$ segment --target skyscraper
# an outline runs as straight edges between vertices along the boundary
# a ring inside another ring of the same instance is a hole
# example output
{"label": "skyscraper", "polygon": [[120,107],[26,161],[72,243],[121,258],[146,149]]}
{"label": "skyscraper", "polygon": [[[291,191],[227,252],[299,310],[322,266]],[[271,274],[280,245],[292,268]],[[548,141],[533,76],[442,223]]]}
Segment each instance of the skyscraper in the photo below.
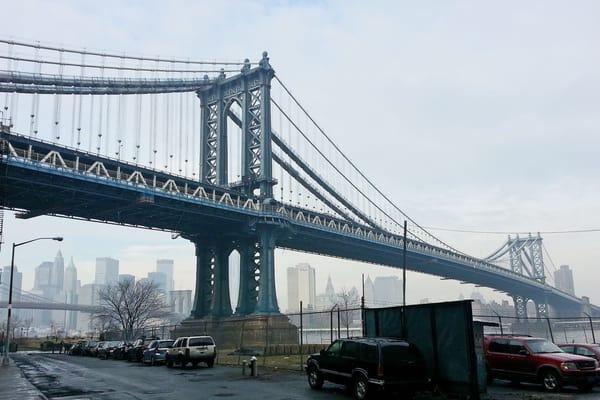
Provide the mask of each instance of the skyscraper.
{"label": "skyscraper", "polygon": [[373,282],[370,277],[371,276],[367,276],[367,279],[365,280],[364,289],[364,297],[365,305],[370,306],[374,306],[375,288]]}
{"label": "skyscraper", "polygon": [[68,266],[65,271],[64,276],[64,292],[77,292],[77,270],[74,264],[73,258],[71,258]]}
{"label": "skyscraper", "polygon": [[[8,301],[10,284],[10,276],[11,266],[5,266],[1,274],[0,283],[2,290],[0,290],[0,301]],[[13,290],[13,302],[19,302],[21,297],[22,283],[22,273],[18,271],[16,264],[14,267]]]}
{"label": "skyscraper", "polygon": [[303,301],[303,308],[315,309],[316,305],[315,271],[308,263],[301,263],[293,267],[288,267],[287,272],[288,294],[288,308],[290,312],[295,312],[299,311],[299,302]]}
{"label": "skyscraper", "polygon": [[374,305],[379,307],[386,306],[393,306],[402,305],[403,296],[402,295],[403,288],[402,287],[402,280],[395,276],[390,276],[386,277],[377,277],[374,281]]}
{"label": "skyscraper", "polygon": [[34,289],[42,291],[47,288],[51,286],[51,280],[53,265],[53,263],[47,261],[42,263],[35,269],[34,282]]}
{"label": "skyscraper", "polygon": [[[65,299],[67,304],[78,304],[78,288],[77,271],[72,257],[65,271],[64,282],[64,287]],[[67,310],[65,318],[65,329],[67,333],[77,329],[78,316],[77,311]]]}
{"label": "skyscraper", "polygon": [[165,274],[166,284],[165,289],[167,293],[168,293],[174,290],[174,261],[170,259],[159,259],[156,263],[156,271]]}
{"label": "skyscraper", "polygon": [[56,288],[57,293],[63,291],[64,281],[64,259],[62,254],[60,250],[59,250],[54,260],[51,275],[51,286]]}
{"label": "skyscraper", "polygon": [[119,261],[108,257],[102,258],[96,258],[95,284],[104,285],[110,285],[114,284],[118,282],[119,268]]}
{"label": "skyscraper", "polygon": [[[86,284],[81,286],[79,293],[79,304],[88,305],[99,305],[100,302],[99,297],[99,292],[102,287],[101,285],[93,284]],[[77,327],[85,333],[91,331],[91,323],[90,314],[81,312],[83,313],[79,313]]]}
{"label": "skyscraper", "polygon": [[554,276],[555,284],[556,288],[565,292],[575,295],[574,284],[573,273],[571,269],[568,265],[561,265],[559,269],[554,272]]}
{"label": "skyscraper", "polygon": [[160,272],[149,272],[148,275],[148,280],[152,282],[157,286],[158,290],[165,294],[166,296],[166,277],[164,273]]}

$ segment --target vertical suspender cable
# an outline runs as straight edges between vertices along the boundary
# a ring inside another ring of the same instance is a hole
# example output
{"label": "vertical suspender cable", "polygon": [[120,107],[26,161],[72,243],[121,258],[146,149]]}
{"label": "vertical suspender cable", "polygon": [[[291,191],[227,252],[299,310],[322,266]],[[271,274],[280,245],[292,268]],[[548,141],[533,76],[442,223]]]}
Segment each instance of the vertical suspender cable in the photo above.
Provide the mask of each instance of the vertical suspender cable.
{"label": "vertical suspender cable", "polygon": [[185,152],[184,161],[184,174],[187,178],[188,174],[188,163],[190,150],[189,148],[190,126],[190,121],[189,117],[190,115],[189,111],[190,103],[189,98],[190,100],[190,94],[185,92],[185,116],[184,120],[185,122],[185,147],[184,154]]}
{"label": "vertical suspender cable", "polygon": [[197,148],[197,142],[198,144],[197,137],[199,136],[199,132],[196,131],[197,115],[197,105],[195,104],[195,100],[197,96],[193,97],[192,98],[192,145],[191,157],[192,161],[192,177],[195,177],[196,173],[196,162],[198,161],[199,155],[196,154]]}
{"label": "vertical suspender cable", "polygon": [[[100,154],[102,141],[103,118],[104,102],[104,95],[99,95],[99,109],[97,137],[96,150],[98,154]],[[105,57],[103,54],[102,59],[101,77],[104,78],[105,74],[105,68],[104,70],[105,61]]]}
{"label": "vertical suspender cable", "polygon": [[[139,162],[140,145],[141,137],[141,125],[142,103],[142,95],[137,93],[136,98],[136,130],[135,149],[135,153],[133,157],[133,161]],[[143,62],[144,61],[140,60],[139,65],[139,70],[137,71],[138,79],[141,78],[141,70],[143,66]]]}
{"label": "vertical suspender cable", "polygon": [[[82,108],[82,95],[78,95],[78,109],[77,136],[77,148],[79,148],[81,144],[81,130]],[[84,77],[85,69],[85,53],[82,53],[81,58],[82,59],[81,64],[82,64],[81,69],[80,75],[82,79]]]}
{"label": "vertical suspender cable", "polygon": [[183,92],[179,92],[179,136],[178,140],[179,144],[178,155],[178,171],[180,175],[182,172],[182,160],[184,156],[183,153],[183,122],[184,124],[183,115]]}
{"label": "vertical suspender cable", "polygon": [[[60,121],[62,95],[55,95],[54,123],[55,137],[58,140],[60,140],[60,125],[59,127]],[[63,78],[62,77],[64,69],[63,60],[63,51],[59,51],[59,77]]]}
{"label": "vertical suspender cable", "polygon": [[[7,69],[8,71],[12,71],[12,58],[13,47],[12,43],[8,43],[8,49],[7,53],[8,53],[7,65]],[[9,92],[5,93],[4,107],[4,111],[5,113],[4,118],[8,118],[7,112],[9,109]]]}
{"label": "vertical suspender cable", "polygon": [[[19,100],[18,93],[12,93],[11,95],[10,116],[9,118],[12,124],[16,126],[16,120],[18,117],[18,110]],[[14,61],[14,66],[15,70],[18,70],[18,61]]]}
{"label": "vertical suspender cable", "polygon": [[[30,135],[37,136],[37,122],[39,119],[38,115],[39,105],[39,94],[35,93],[32,97],[32,104],[30,118],[31,118],[30,125]],[[41,72],[41,63],[37,62],[35,66],[35,72],[40,75]],[[36,46],[35,53],[35,61],[39,60],[39,54],[40,48]]]}

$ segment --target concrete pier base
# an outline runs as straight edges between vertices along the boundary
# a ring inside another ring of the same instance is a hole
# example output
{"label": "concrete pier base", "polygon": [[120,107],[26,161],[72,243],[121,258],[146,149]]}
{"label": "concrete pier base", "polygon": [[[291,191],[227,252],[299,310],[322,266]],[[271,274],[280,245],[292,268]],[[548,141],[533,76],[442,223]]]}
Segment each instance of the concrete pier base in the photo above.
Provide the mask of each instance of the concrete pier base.
{"label": "concrete pier base", "polygon": [[215,339],[218,349],[263,349],[274,345],[299,343],[299,331],[296,325],[292,324],[287,316],[278,314],[276,315],[255,315],[239,317],[189,319],[185,320],[173,330],[172,337],[203,335],[210,335]]}

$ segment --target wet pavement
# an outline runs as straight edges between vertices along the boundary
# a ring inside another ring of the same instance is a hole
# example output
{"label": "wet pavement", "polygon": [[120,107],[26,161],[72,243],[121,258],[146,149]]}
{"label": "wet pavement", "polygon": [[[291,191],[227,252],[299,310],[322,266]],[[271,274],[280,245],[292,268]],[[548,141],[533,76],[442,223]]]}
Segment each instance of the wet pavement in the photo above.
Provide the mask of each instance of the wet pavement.
{"label": "wet pavement", "polygon": [[8,367],[0,366],[0,400],[13,400],[17,399],[22,400],[40,400],[45,398],[25,377],[21,369],[17,367],[12,359]]}
{"label": "wet pavement", "polygon": [[[19,353],[12,356],[16,364],[7,371],[0,371],[0,400],[9,399],[47,399],[75,400],[168,399],[220,399],[224,398],[278,400],[313,399],[351,399],[344,387],[327,383],[322,391],[309,390],[304,374],[298,372],[263,370],[258,378],[243,377],[239,368],[220,366],[210,369],[206,367],[179,369],[144,366],[138,363],[44,353]],[[591,393],[579,393],[575,390],[565,389],[562,393],[550,395],[544,392],[536,385],[512,385],[500,382],[490,388],[489,399],[495,400],[540,399],[561,400],[572,399],[583,400],[600,399],[600,389],[596,389]]]}

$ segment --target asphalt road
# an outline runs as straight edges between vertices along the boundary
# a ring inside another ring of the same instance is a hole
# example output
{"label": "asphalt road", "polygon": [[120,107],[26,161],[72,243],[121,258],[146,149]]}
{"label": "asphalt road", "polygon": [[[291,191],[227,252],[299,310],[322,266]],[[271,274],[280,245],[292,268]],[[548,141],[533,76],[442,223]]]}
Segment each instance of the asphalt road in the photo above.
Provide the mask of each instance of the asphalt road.
{"label": "asphalt road", "polygon": [[321,392],[312,391],[308,386],[303,375],[298,373],[267,371],[257,378],[243,377],[240,369],[218,365],[211,369],[202,365],[193,369],[189,367],[183,370],[178,368],[170,369],[163,366],[151,367],[137,363],[44,353],[21,353],[11,356],[29,381],[50,399],[100,399],[104,400],[163,399],[266,399],[272,400],[313,399],[349,399],[342,386],[329,385]]}
{"label": "asphalt road", "polygon": [[[44,353],[18,353],[11,356],[27,379],[31,383],[49,399],[73,400],[100,399],[106,400],[137,399],[220,399],[224,398],[262,400],[323,399],[351,399],[343,387],[326,383],[322,391],[309,390],[304,374],[284,371],[263,370],[258,378],[243,377],[239,368],[216,366],[212,369],[201,366],[195,369],[189,368],[183,370],[144,366],[138,363]],[[489,389],[489,400],[535,400],[539,399],[562,400],[568,399],[587,400],[600,400],[600,388],[596,388],[592,393],[581,394],[574,389],[566,389],[560,394],[550,395],[543,392],[539,386],[523,384],[515,387],[508,383],[498,382]],[[0,387],[0,393],[8,389],[8,387]],[[441,400],[442,396],[433,398]]]}

